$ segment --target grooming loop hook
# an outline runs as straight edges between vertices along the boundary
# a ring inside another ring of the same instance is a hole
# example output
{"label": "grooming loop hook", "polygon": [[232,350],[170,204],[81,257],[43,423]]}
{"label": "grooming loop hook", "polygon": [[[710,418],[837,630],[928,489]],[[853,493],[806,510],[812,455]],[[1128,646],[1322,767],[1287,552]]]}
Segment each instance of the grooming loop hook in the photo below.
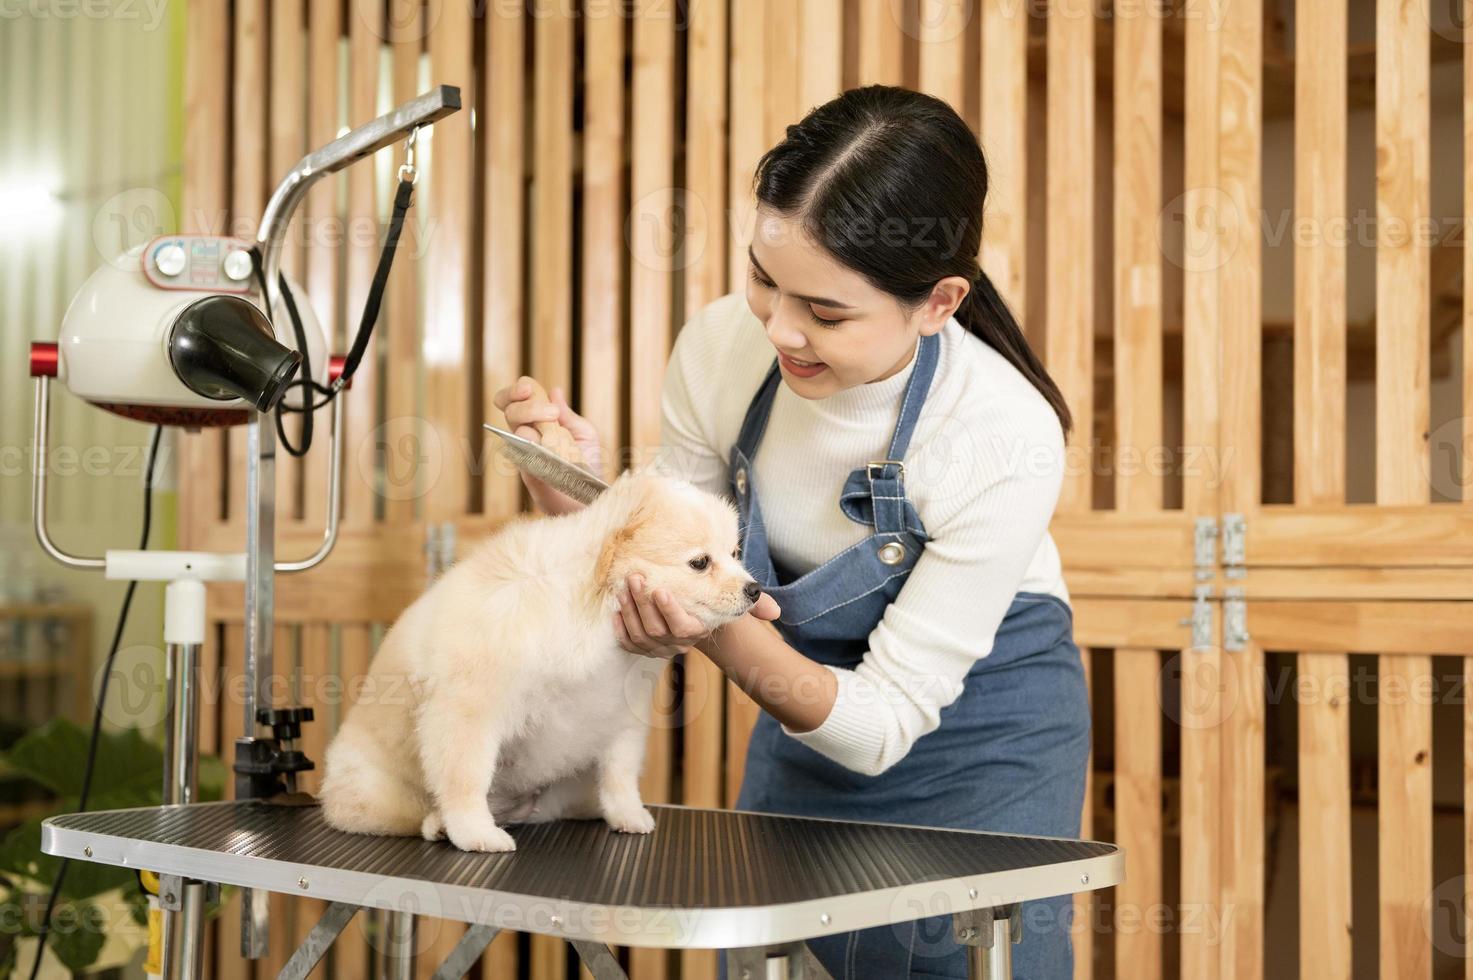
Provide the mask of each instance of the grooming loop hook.
{"label": "grooming loop hook", "polygon": [[398,174],[401,181],[407,179],[413,184],[417,184],[419,173],[414,164],[414,150],[419,127],[415,126],[411,131],[406,143],[406,162],[399,167]]}

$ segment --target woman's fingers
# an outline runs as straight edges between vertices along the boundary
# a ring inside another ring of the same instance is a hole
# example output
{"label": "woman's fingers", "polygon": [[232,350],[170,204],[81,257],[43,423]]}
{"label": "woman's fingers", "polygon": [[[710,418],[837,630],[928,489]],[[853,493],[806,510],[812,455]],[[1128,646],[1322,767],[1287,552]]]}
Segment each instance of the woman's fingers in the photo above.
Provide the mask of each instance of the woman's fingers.
{"label": "woman's fingers", "polygon": [[655,607],[641,577],[633,574],[630,578],[631,593],[646,635],[663,643],[669,635],[669,628],[662,615]]}
{"label": "woman's fingers", "polygon": [[747,612],[759,619],[769,621],[775,620],[781,615],[781,609],[773,597],[764,591],[759,597],[757,601]]}
{"label": "woman's fingers", "polygon": [[558,421],[579,439],[597,439],[597,431],[592,424],[572,410],[567,401],[561,387],[554,387],[549,394],[558,413]]}
{"label": "woman's fingers", "polygon": [[655,605],[668,625],[672,641],[684,644],[704,634],[705,630],[700,622],[684,610],[665,589],[657,589],[654,593]]}

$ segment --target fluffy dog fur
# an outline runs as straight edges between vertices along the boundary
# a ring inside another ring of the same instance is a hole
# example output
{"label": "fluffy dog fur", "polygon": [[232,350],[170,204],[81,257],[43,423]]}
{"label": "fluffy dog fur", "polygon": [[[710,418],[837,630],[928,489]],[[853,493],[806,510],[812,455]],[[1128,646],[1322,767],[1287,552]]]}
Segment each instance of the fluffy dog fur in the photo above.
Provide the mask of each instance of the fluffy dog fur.
{"label": "fluffy dog fur", "polygon": [[649,833],[655,822],[641,800],[638,783],[648,731],[646,715],[664,660],[623,651],[612,625],[629,572],[642,573],[648,591],[664,586],[684,609],[711,630],[746,613],[759,593],[737,557],[738,514],[730,502],[649,470],[626,473],[584,510],[556,517],[520,516],[455,564],[403,613],[382,641],[359,697],[327,750],[321,796],[327,823],[341,830],[386,835],[446,836],[463,850],[512,851],[516,844],[500,823],[602,818],[616,831]]}

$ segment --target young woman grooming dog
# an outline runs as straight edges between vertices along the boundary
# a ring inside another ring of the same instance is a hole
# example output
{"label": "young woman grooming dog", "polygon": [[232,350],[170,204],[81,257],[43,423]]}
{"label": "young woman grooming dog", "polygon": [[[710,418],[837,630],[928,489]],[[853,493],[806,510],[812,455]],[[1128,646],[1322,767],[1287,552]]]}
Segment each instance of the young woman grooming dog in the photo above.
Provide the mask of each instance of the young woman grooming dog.
{"label": "young woman grooming dog", "polygon": [[[978,141],[955,111],[937,99],[896,87],[873,86],[849,91],[811,112],[759,161],[747,287],[701,308],[678,335],[662,387],[662,467],[735,501],[743,523],[740,558],[765,592],[749,613],[708,635],[675,602],[634,582],[615,624],[625,648],[658,658],[698,649],[764,708],[751,737],[737,809],[1033,834],[1078,835],[1091,728],[1088,699],[1058,554],[1047,529],[1062,485],[1067,406],[978,261],[987,173]],[[967,977],[966,952],[951,939],[949,915],[835,935],[808,943],[836,978]],[[1018,977],[1066,977],[1072,970],[1068,897],[1025,904],[1023,938],[1013,953]],[[536,439],[535,423],[557,420],[596,469],[602,457],[596,433],[556,388],[545,401],[527,377],[494,395],[510,429]],[[551,514],[581,506],[525,474],[534,503]]]}

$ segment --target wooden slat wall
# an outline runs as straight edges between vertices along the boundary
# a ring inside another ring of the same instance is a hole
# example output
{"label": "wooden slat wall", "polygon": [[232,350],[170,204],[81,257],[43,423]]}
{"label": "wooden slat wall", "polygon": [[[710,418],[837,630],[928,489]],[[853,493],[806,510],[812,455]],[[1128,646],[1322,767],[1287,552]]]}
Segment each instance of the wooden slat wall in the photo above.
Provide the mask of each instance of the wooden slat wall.
{"label": "wooden slat wall", "polygon": [[[1221,446],[1252,462],[1229,470],[1218,499],[1222,512],[1246,511],[1261,501],[1260,442],[1261,393],[1262,279],[1260,230],[1262,5],[1260,0],[1243,0],[1223,9],[1220,30],[1218,179],[1224,208],[1221,218],[1223,238],[1218,298],[1221,347]],[[1233,909],[1220,950],[1222,978],[1259,977],[1263,972],[1264,838],[1264,704],[1260,682],[1264,667],[1264,651],[1254,638],[1241,650],[1223,652],[1232,662],[1228,683],[1237,685],[1225,695],[1235,701],[1222,723],[1221,897],[1224,909]]]}
{"label": "wooden slat wall", "polygon": [[[1342,978],[1351,973],[1351,830],[1349,705],[1343,696],[1304,700],[1298,707],[1299,761],[1300,881],[1318,884],[1299,889],[1300,948],[1315,954],[1301,957],[1301,977]],[[1321,234],[1297,244],[1295,256],[1295,503],[1345,503],[1344,439],[1345,435],[1346,260],[1344,246]],[[1345,218],[1347,6],[1329,1],[1300,7],[1295,52],[1303,68],[1295,75],[1295,215],[1323,229]],[[1336,651],[1299,653],[1298,674],[1321,690],[1348,690],[1349,655]]]}
{"label": "wooden slat wall", "polygon": [[[1430,214],[1429,2],[1378,0],[1376,23],[1376,387],[1377,503],[1422,504],[1428,502],[1429,351],[1429,251],[1424,236],[1412,233]],[[1427,897],[1431,892],[1432,710],[1425,698],[1381,699],[1378,708],[1378,884],[1380,975],[1384,977],[1431,977]],[[1379,684],[1410,684],[1431,673],[1431,656],[1380,657]]]}
{"label": "wooden slat wall", "polygon": [[[1156,4],[1123,0],[1114,9],[1113,185],[1114,193],[1114,445],[1119,458],[1143,458],[1162,442],[1162,256],[1157,225],[1161,211],[1162,103],[1161,18]],[[1115,728],[1115,840],[1126,849],[1126,881],[1116,889],[1116,975],[1153,980],[1163,975],[1163,937],[1158,930],[1139,928],[1149,911],[1162,903],[1162,785],[1160,655],[1152,648],[1118,647],[1114,653],[1115,718],[1133,720]],[[1163,506],[1163,479],[1147,468],[1118,466],[1115,491],[1116,510],[1126,512],[1156,512]]]}
{"label": "wooden slat wall", "polygon": [[[1345,252],[1323,235],[1295,246],[1295,504],[1263,508],[1260,454],[1264,5],[1261,0],[1213,7],[1213,15],[1164,20],[1158,5],[1118,0],[1107,21],[1082,0],[1057,0],[1047,12],[1001,1],[865,0],[642,2],[627,16],[606,5],[468,5],[448,0],[353,0],[347,7],[290,0],[241,0],[190,14],[190,120],[233,116],[231,125],[187,124],[186,220],[205,231],[210,210],[228,202],[238,232],[297,153],[384,110],[436,83],[460,84],[465,108],[421,136],[422,177],[378,329],[385,371],[371,354],[350,391],[344,527],[332,590],[310,575],[283,598],[280,664],[361,676],[373,647],[370,620],[390,620],[420,585],[427,525],[454,524],[461,550],[524,507],[519,478],[486,454],[477,424],[496,417],[494,391],[529,372],[597,423],[610,477],[659,444],[659,387],[676,330],[705,303],[745,284],[753,166],[786,126],[848,84],[907,82],[977,113],[991,177],[981,261],[1039,346],[1075,417],[1074,447],[1090,445],[1099,393],[1114,459],[1168,443],[1162,374],[1174,270],[1162,252],[1163,174],[1179,137],[1185,166],[1181,439],[1221,465],[1182,476],[1183,507],[1168,511],[1161,474],[1116,467],[1113,511],[1095,510],[1091,466],[1071,466],[1057,510],[1080,642],[1091,683],[1112,678],[1116,717],[1113,827],[1129,856],[1127,883],[1108,897],[1120,921],[1140,922],[1167,895],[1162,755],[1173,720],[1181,738],[1181,915],[1198,914],[1227,930],[1181,929],[1179,975],[1204,978],[1264,976],[1264,648],[1297,650],[1300,675],[1326,685],[1347,675],[1347,651],[1377,641],[1385,680],[1426,675],[1430,651],[1464,653],[1469,594],[1458,586],[1467,512],[1430,506],[1427,489],[1427,248],[1382,234],[1377,255],[1377,505],[1345,507]],[[1339,884],[1300,892],[1301,973],[1341,977],[1350,970],[1348,705],[1322,700],[1299,709],[1303,877]],[[1381,972],[1423,976],[1430,960],[1422,905],[1430,872],[1430,716],[1424,706],[1380,706],[1381,820]],[[683,678],[682,724],[655,726],[641,783],[647,799],[713,807],[735,802],[756,706],[702,657],[667,670],[660,711]],[[1299,4],[1294,212],[1323,227],[1345,216],[1347,4]],[[1410,221],[1428,213],[1427,4],[1381,2],[1377,27],[1378,214]],[[383,225],[388,188],[370,165],[349,171],[315,191],[304,209],[307,245],[286,258],[341,351],[361,305],[377,250],[360,232]],[[219,543],[240,533],[243,435],[213,433],[185,439],[184,541]],[[1193,518],[1249,512],[1255,578],[1215,579],[1213,645],[1187,647]],[[308,460],[281,465],[282,534],[295,547],[313,539],[324,512],[325,437]],[[560,942],[535,937],[526,963],[509,933],[486,952],[483,976],[561,978],[572,961]],[[1115,975],[1165,976],[1173,951],[1158,930],[1118,928],[1111,944]],[[714,978],[712,952],[621,951],[634,977]],[[1247,650],[1223,651],[1219,597],[1225,584],[1264,600]],[[223,643],[208,669],[227,679],[242,670],[239,591],[213,597]],[[1077,897],[1076,976],[1094,976],[1100,919]],[[214,928],[220,976],[266,973],[238,959],[235,907]],[[315,919],[313,904],[278,899],[272,958]],[[1161,652],[1181,651],[1181,718],[1162,718]],[[370,951],[355,926],[323,975],[362,976]],[[211,717],[212,744],[225,749],[241,727],[238,709],[222,703]],[[425,977],[462,929],[443,923],[416,965]],[[1398,600],[1421,600],[1426,627],[1397,632]],[[1172,85],[1183,85],[1181,133],[1162,124]],[[229,48],[235,73],[223,82],[200,51]],[[1473,146],[1473,59],[1465,59],[1465,125]],[[330,707],[312,741],[318,752],[341,713]],[[1464,354],[1463,404],[1473,404],[1473,359]],[[1169,42],[1185,46],[1184,78],[1172,75]]]}

